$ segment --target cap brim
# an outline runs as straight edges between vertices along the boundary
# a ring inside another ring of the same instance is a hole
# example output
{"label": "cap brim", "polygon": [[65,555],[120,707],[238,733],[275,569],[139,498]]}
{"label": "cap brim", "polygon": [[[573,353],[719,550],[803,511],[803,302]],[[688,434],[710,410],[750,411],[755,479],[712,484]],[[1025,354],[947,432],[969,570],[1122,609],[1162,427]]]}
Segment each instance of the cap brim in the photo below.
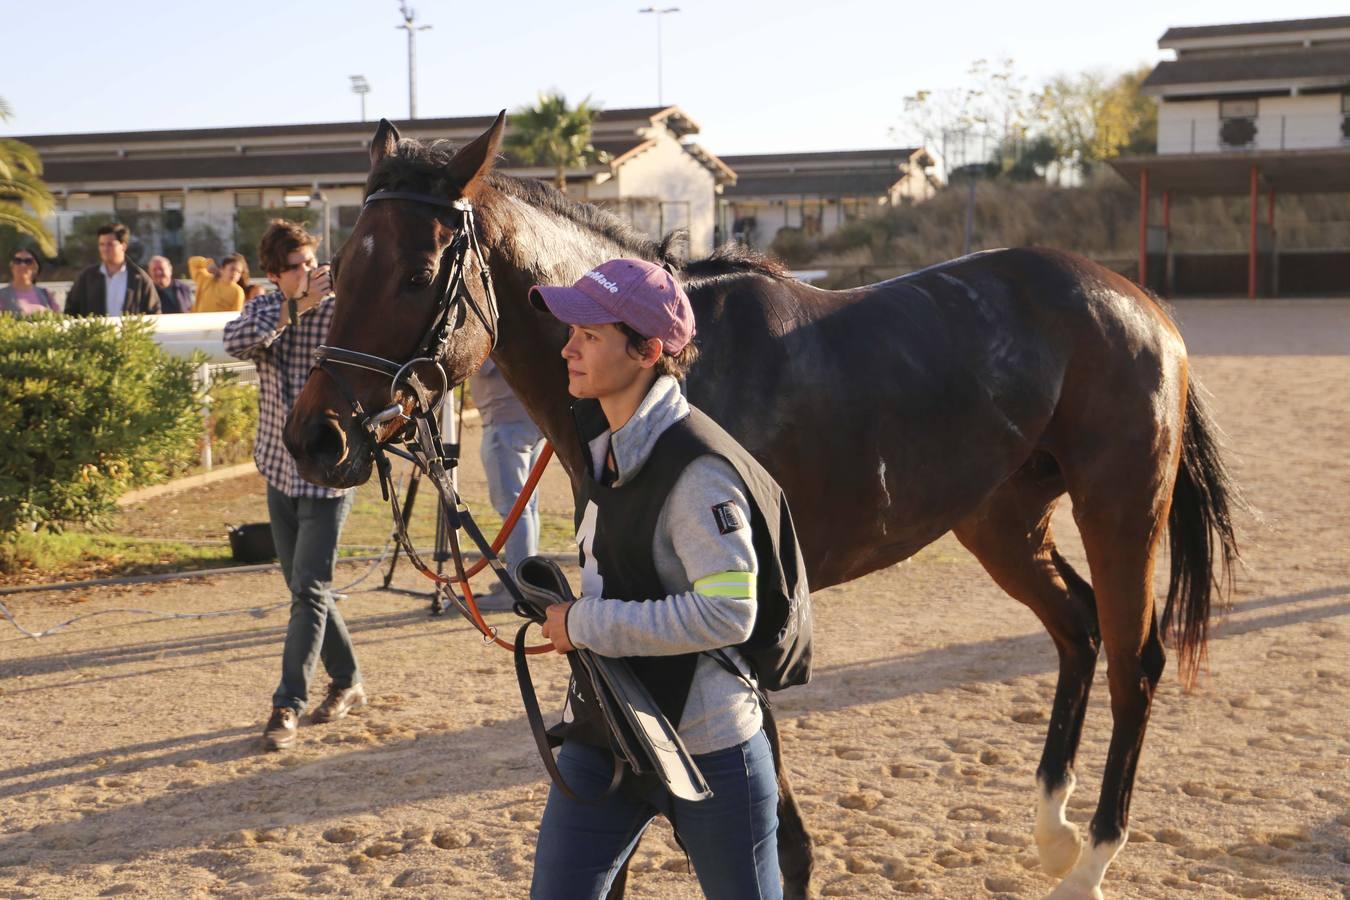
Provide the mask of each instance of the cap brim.
{"label": "cap brim", "polygon": [[593,325],[619,322],[620,318],[597,303],[581,291],[571,286],[533,286],[529,293],[530,300],[537,308],[544,309],[564,323],[572,325]]}

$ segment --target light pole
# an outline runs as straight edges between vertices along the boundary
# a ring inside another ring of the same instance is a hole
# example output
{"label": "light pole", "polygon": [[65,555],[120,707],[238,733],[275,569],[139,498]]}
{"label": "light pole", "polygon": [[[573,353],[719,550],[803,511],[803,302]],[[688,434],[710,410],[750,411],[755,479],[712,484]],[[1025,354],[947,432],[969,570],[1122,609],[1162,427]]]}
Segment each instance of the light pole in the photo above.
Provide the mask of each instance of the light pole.
{"label": "light pole", "polygon": [[361,118],[362,123],[366,121],[366,95],[371,89],[369,84],[363,75],[350,75],[351,85],[351,91],[360,96]]}
{"label": "light pole", "polygon": [[332,254],[331,241],[330,209],[329,200],[325,193],[321,190],[317,182],[315,182],[310,197],[311,203],[321,204],[320,234],[323,251],[330,259]]}
{"label": "light pole", "polygon": [[637,10],[642,14],[655,14],[657,23],[658,41],[657,67],[658,73],[658,106],[664,106],[663,94],[662,71],[662,17],[667,14],[677,13],[681,10],[677,7],[657,8],[651,6]]}
{"label": "light pole", "polygon": [[408,50],[409,119],[416,119],[415,82],[415,32],[432,29],[431,25],[415,26],[416,12],[407,5],[406,0],[400,0],[400,11],[404,19],[403,24],[395,27],[407,31]]}

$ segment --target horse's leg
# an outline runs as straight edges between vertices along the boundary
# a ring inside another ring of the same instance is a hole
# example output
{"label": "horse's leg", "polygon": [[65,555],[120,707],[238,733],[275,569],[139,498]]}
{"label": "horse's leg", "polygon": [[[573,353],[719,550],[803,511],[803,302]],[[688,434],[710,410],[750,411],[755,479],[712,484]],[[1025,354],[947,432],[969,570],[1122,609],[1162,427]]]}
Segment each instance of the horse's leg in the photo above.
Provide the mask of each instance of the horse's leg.
{"label": "horse's leg", "polygon": [[1074,571],[1055,548],[1049,520],[1063,487],[1051,459],[1041,456],[996,490],[979,509],[955,529],[956,536],[980,561],[998,585],[1037,614],[1055,644],[1059,661],[1059,673],[1047,734],[1036,776],[1038,787],[1035,833],[1042,868],[1052,875],[1063,875],[1076,863],[1082,842],[1075,827],[1065,817],[1066,804],[1075,784],[1073,769],[1098,651],[1099,639],[1092,587]]}
{"label": "horse's leg", "polygon": [[771,745],[779,789],[777,845],[785,900],[806,900],[810,895],[810,880],[814,865],[813,844],[791,786],[782,756],[779,732],[771,709],[764,708],[764,728]]}
{"label": "horse's leg", "polygon": [[[1050,896],[1057,899],[1102,897],[1100,886],[1107,868],[1126,841],[1131,793],[1155,688],[1164,668],[1165,654],[1155,619],[1152,580],[1155,550],[1168,513],[1176,456],[1140,454],[1123,441],[1085,467],[1066,466],[1066,478],[1092,576],[1101,635],[1107,659],[1113,727],[1098,805],[1090,824],[1091,844],[1081,855],[1074,869]],[[1167,437],[1159,433],[1151,446],[1168,447]]]}

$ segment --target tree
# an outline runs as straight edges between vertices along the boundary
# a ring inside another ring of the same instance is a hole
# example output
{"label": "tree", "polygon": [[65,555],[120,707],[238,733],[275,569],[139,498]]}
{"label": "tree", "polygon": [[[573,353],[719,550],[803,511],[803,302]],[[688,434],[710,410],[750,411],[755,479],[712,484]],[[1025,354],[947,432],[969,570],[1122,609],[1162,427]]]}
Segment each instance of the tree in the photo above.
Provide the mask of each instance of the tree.
{"label": "tree", "polygon": [[504,148],[524,163],[551,166],[555,169],[555,186],[561,191],[566,191],[566,171],[609,159],[608,154],[598,150],[591,143],[592,126],[601,109],[586,97],[573,109],[561,92],[552,91],[540,94],[536,107],[520,107],[508,118],[510,129],[504,141]]}
{"label": "tree", "polygon": [[1023,87],[1024,78],[1016,73],[1013,59],[1002,59],[993,64],[984,59],[977,59],[967,68],[967,84],[962,87],[919,91],[904,98],[900,126],[891,129],[892,136],[902,141],[914,141],[941,155],[948,170],[989,163],[1001,171],[1010,153],[1014,158],[1035,118],[1036,110],[1033,98]]}
{"label": "tree", "polygon": [[[39,154],[34,148],[22,142],[7,138],[0,138],[0,226],[7,226],[34,239],[45,256],[52,257],[56,255],[55,241],[42,223],[39,217],[49,214],[54,206],[54,198],[41,179],[43,168]],[[4,100],[0,97],[0,121],[7,121],[12,115],[12,110]]]}
{"label": "tree", "polygon": [[1059,76],[1050,80],[1037,98],[1045,123],[1045,133],[1054,143],[1061,157],[1072,162],[1085,174],[1098,163],[1119,155],[1122,151],[1147,152],[1156,147],[1157,112],[1155,102],[1140,93],[1139,86],[1150,70],[1145,67],[1110,79],[1102,72],[1087,72],[1072,76]]}

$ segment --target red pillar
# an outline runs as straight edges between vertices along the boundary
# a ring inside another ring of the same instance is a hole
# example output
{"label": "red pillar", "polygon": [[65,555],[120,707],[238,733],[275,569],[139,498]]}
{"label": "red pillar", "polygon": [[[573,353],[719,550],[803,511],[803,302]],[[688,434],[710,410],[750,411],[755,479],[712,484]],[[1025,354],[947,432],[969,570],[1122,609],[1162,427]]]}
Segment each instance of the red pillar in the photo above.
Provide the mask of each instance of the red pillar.
{"label": "red pillar", "polygon": [[1249,299],[1255,299],[1257,295],[1257,234],[1258,212],[1258,169],[1256,165],[1252,165],[1250,172],[1250,192],[1249,196],[1250,218],[1248,272],[1248,293]]}
{"label": "red pillar", "polygon": [[1147,238],[1148,216],[1148,168],[1142,167],[1140,173],[1140,204],[1139,227],[1138,283],[1142,286],[1146,286],[1147,278]]}

